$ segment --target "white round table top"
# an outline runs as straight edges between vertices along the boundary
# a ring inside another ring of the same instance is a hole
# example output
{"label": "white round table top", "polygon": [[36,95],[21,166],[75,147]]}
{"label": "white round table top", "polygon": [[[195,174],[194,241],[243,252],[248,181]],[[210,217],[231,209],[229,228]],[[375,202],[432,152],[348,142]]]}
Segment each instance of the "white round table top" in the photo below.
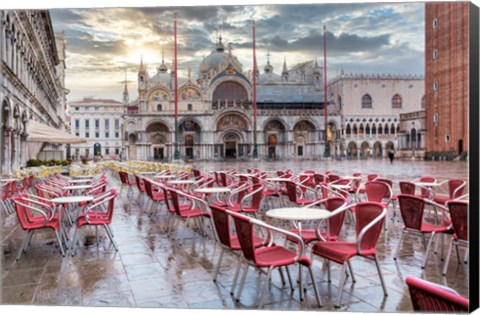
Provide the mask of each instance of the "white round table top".
{"label": "white round table top", "polygon": [[293,179],[278,177],[274,177],[268,178],[268,177],[264,179],[268,181],[279,182],[285,182],[290,181]]}
{"label": "white round table top", "polygon": [[332,184],[328,186],[331,187],[335,189],[348,189],[352,187],[349,185],[348,185]]}
{"label": "white round table top", "polygon": [[138,174],[143,175],[153,175],[157,174],[157,172],[151,171],[145,171],[141,172],[138,172]]}
{"label": "white round table top", "polygon": [[79,175],[77,176],[73,176],[74,178],[83,179],[89,179],[94,177],[96,175]]}
{"label": "white round table top", "polygon": [[266,212],[267,216],[272,218],[288,220],[317,220],[326,219],[332,215],[328,210],[312,208],[292,207],[288,207],[286,208],[282,208],[272,209]]}
{"label": "white round table top", "polygon": [[177,176],[175,175],[158,175],[154,176],[154,178],[167,179],[171,178],[175,178]]}
{"label": "white round table top", "polygon": [[91,182],[91,179],[71,179],[73,180],[68,180],[68,183],[72,184],[81,183],[87,183]]}
{"label": "white round table top", "polygon": [[75,185],[71,186],[66,186],[60,188],[63,190],[77,190],[88,189],[94,187],[91,185]]}
{"label": "white round table top", "polygon": [[14,181],[18,180],[14,178],[10,178],[8,179],[0,179],[0,182],[6,182]]}
{"label": "white round table top", "polygon": [[230,192],[231,190],[230,188],[226,187],[202,187],[194,190],[194,192],[203,193],[219,193]]}
{"label": "white round table top", "polygon": [[255,174],[247,173],[238,173],[240,174],[236,174],[234,175],[239,177],[241,176],[252,177],[256,176]]}
{"label": "white round table top", "polygon": [[67,203],[71,203],[88,202],[93,200],[94,199],[93,196],[67,196],[63,197],[60,197],[49,200],[54,203],[61,203],[59,204]]}
{"label": "white round table top", "polygon": [[186,179],[188,180],[169,180],[168,183],[171,184],[175,185],[176,184],[190,184],[195,183],[195,180],[191,179]]}
{"label": "white round table top", "polygon": [[340,178],[345,179],[354,180],[358,180],[362,178],[361,176],[343,176]]}
{"label": "white round table top", "polygon": [[440,186],[443,184],[439,182],[415,182],[416,185],[420,186],[429,187],[433,187]]}

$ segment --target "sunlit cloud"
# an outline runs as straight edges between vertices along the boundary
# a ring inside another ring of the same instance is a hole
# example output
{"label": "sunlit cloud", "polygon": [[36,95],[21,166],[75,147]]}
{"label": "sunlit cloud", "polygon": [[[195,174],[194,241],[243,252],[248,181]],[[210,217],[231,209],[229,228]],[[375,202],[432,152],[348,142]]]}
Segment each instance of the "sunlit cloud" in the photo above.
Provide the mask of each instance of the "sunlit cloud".
{"label": "sunlit cloud", "polygon": [[323,25],[327,27],[328,78],[332,78],[342,70],[348,72],[422,74],[424,67],[424,4],[415,2],[403,3],[354,3],[212,6],[68,9],[51,9],[52,23],[56,32],[64,32],[67,40],[67,86],[71,91],[68,100],[73,101],[86,96],[100,96],[121,100],[126,68],[131,100],[136,97],[136,80],[141,58],[152,76],[163,59],[170,70],[173,57],[173,11],[177,12],[178,52],[179,61],[178,72],[181,82],[186,79],[189,67],[196,77],[202,59],[211,53],[220,34],[225,45],[231,42],[233,46],[233,53],[243,65],[244,72],[252,68],[252,21],[255,20],[256,32],[257,60],[261,73],[267,61],[267,52],[275,73],[280,73],[285,59],[289,68],[300,62],[317,59],[323,65]]}

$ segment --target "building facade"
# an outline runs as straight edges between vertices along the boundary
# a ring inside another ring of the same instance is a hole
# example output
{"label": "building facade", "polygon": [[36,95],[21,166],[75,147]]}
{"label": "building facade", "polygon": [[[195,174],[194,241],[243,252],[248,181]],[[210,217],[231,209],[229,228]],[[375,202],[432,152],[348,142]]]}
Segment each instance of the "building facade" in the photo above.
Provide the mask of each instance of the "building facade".
{"label": "building facade", "polygon": [[[336,109],[341,113],[340,136],[342,140],[334,149],[337,155],[342,155],[348,158],[385,158],[389,150],[398,151],[403,143],[399,142],[400,122],[400,115],[411,112],[422,111],[424,104],[424,78],[417,76],[406,76],[378,74],[371,75],[365,74],[346,74],[342,73],[331,81],[328,86],[330,103],[335,104]],[[415,139],[412,140],[419,149],[424,147],[423,132],[415,132]],[[417,130],[425,130],[420,124],[412,127]]]}
{"label": "building facade", "polygon": [[45,10],[0,10],[0,97],[1,111],[0,128],[1,132],[0,139],[3,150],[1,158],[1,173],[8,173],[26,164],[27,158],[26,132],[28,121],[32,119],[55,128],[61,129],[65,126],[64,109],[65,92],[64,79],[64,67],[58,53],[56,40],[49,13]]}
{"label": "building facade", "polygon": [[109,158],[116,159],[122,157],[124,145],[122,133],[125,106],[120,102],[109,99],[84,98],[83,100],[70,102],[68,108],[70,124],[70,133],[78,137],[85,138],[86,144],[71,144],[69,155],[74,160],[79,160],[84,157],[88,159],[102,158]]}
{"label": "building facade", "polygon": [[426,151],[432,153],[445,153],[450,152],[460,155],[468,150],[469,145],[468,132],[469,128],[468,119],[469,93],[469,2],[426,2],[425,7],[425,54],[426,118]]}
{"label": "building facade", "polygon": [[[151,77],[142,61],[138,73],[138,97],[129,104],[125,122],[128,147],[127,155],[129,159],[151,160],[170,160],[174,154],[176,147],[180,153],[180,158],[190,160],[251,159],[255,142],[258,146],[258,157],[269,159],[318,159],[323,156],[325,147],[324,102],[322,69],[315,60],[298,64],[289,69],[285,60],[281,73],[277,74],[268,60],[263,70],[255,73],[243,71],[243,66],[233,54],[231,45],[226,50],[219,36],[214,50],[200,62],[196,75],[189,68],[187,80],[178,84],[178,133],[175,124],[175,105],[174,70],[169,70],[163,59],[154,75]],[[331,130],[338,130],[340,115],[332,108],[329,123]],[[332,137],[332,132],[326,132],[333,147],[338,139]],[[256,122],[254,118],[254,91],[256,99]],[[254,74],[257,84],[254,90],[253,83]]]}

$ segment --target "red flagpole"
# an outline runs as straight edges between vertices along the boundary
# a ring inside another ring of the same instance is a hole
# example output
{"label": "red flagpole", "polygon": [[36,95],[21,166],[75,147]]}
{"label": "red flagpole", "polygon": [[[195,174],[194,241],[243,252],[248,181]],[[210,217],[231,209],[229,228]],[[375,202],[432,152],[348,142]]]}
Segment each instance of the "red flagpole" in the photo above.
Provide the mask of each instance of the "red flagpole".
{"label": "red flagpole", "polygon": [[253,109],[254,113],[253,117],[254,121],[253,120],[254,125],[253,132],[254,139],[253,158],[257,158],[258,157],[257,146],[257,135],[256,131],[257,127],[257,114],[256,93],[256,70],[257,72],[256,65],[256,48],[255,27],[255,23],[254,19],[252,24],[253,36]]}
{"label": "red flagpole", "polygon": [[174,108],[175,130],[175,145],[174,160],[178,160],[180,156],[180,152],[178,150],[178,141],[179,143],[178,134],[178,85],[177,62],[177,29],[176,25],[177,19],[176,21],[177,13],[175,12],[173,13],[174,19],[174,104],[175,108]]}
{"label": "red flagpole", "polygon": [[326,38],[326,27],[324,24],[324,39],[323,43],[324,53],[324,115],[325,123],[324,121],[325,127],[325,150],[324,154],[325,156],[329,156],[329,151],[327,134],[328,122],[328,113],[327,106],[328,102],[327,81],[327,70],[326,43],[327,45]]}

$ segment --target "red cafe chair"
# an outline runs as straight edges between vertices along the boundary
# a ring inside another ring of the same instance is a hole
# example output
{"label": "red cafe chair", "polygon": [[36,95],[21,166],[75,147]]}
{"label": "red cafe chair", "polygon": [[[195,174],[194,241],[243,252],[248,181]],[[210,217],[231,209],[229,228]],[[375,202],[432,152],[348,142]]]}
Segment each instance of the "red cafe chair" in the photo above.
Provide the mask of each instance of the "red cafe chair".
{"label": "red cafe chair", "polygon": [[118,251],[118,248],[113,238],[113,235],[109,227],[112,221],[115,204],[115,200],[119,193],[116,189],[112,189],[100,197],[95,199],[88,206],[79,216],[76,221],[76,224],[74,230],[74,236],[72,241],[73,245],[72,252],[72,256],[74,256],[79,230],[84,226],[95,226],[97,243],[98,246],[98,226],[104,227],[107,235],[109,238],[115,250]]}
{"label": "red cafe chair", "polygon": [[12,198],[20,225],[23,230],[26,231],[20,248],[16,257],[17,262],[20,258],[23,251],[25,251],[30,243],[35,231],[47,228],[48,229],[52,229],[54,232],[63,257],[65,256],[65,251],[62,242],[60,232],[61,228],[58,216],[55,216],[55,208],[45,203],[33,203],[27,200],[26,195],[20,195]]}
{"label": "red cafe chair", "polygon": [[422,235],[422,240],[424,235],[430,235],[430,239],[426,248],[422,265],[422,269],[426,266],[431,245],[434,238],[438,233],[447,233],[450,229],[444,225],[438,225],[425,222],[424,215],[426,203],[430,202],[429,200],[417,196],[400,194],[398,197],[400,210],[404,225],[403,229],[397,244],[394,256],[394,260],[397,260],[398,254],[405,232],[413,233],[418,235]]}
{"label": "red cafe chair", "polygon": [[[303,256],[304,246],[302,239],[297,235],[265,223],[265,222],[234,212],[227,210],[227,213],[233,217],[241,249],[243,254],[242,258],[245,262],[244,270],[236,298],[239,300],[242,292],[248,270],[248,266],[251,265],[257,268],[268,268],[267,277],[265,281],[260,295],[258,309],[262,308],[265,292],[270,282],[273,269],[278,268],[285,267],[289,275],[288,266],[295,264],[299,264],[300,268],[304,266],[308,268],[315,294],[318,306],[323,306],[320,298],[311,266],[312,262],[308,257]],[[295,251],[274,243],[271,237],[274,232],[297,238],[297,250]],[[266,246],[256,247],[256,239],[254,231],[255,227],[266,230],[269,241]],[[300,300],[303,301],[303,294],[302,273],[300,269],[299,276],[299,288]]]}
{"label": "red cafe chair", "polygon": [[444,313],[448,313],[452,312],[457,313],[469,311],[469,300],[461,296],[455,291],[447,287],[443,286],[421,279],[409,275],[406,279],[406,283],[408,287],[412,304],[415,311],[423,312]]}
{"label": "red cafe chair", "polygon": [[457,256],[458,263],[460,264],[462,262],[460,260],[459,245],[463,245],[466,246],[467,250],[464,260],[465,264],[467,262],[469,243],[468,215],[469,201],[464,201],[452,200],[447,202],[447,208],[448,206],[451,222],[452,231],[451,236],[451,241],[447,252],[447,256],[444,263],[442,274],[446,276],[451,254],[454,245],[455,245]]}
{"label": "red cafe chair", "polygon": [[344,212],[351,207],[355,207],[355,225],[356,237],[355,241],[320,241],[315,243],[312,249],[312,254],[327,259],[328,275],[328,279],[330,282],[330,261],[343,265],[340,274],[340,279],[335,307],[340,307],[340,303],[346,276],[346,269],[348,265],[351,272],[352,278],[355,282],[352,269],[350,263],[351,258],[358,256],[374,260],[385,296],[388,295],[376,253],[376,245],[382,231],[383,221],[385,220],[386,210],[382,204],[377,202],[362,202],[342,208]]}

